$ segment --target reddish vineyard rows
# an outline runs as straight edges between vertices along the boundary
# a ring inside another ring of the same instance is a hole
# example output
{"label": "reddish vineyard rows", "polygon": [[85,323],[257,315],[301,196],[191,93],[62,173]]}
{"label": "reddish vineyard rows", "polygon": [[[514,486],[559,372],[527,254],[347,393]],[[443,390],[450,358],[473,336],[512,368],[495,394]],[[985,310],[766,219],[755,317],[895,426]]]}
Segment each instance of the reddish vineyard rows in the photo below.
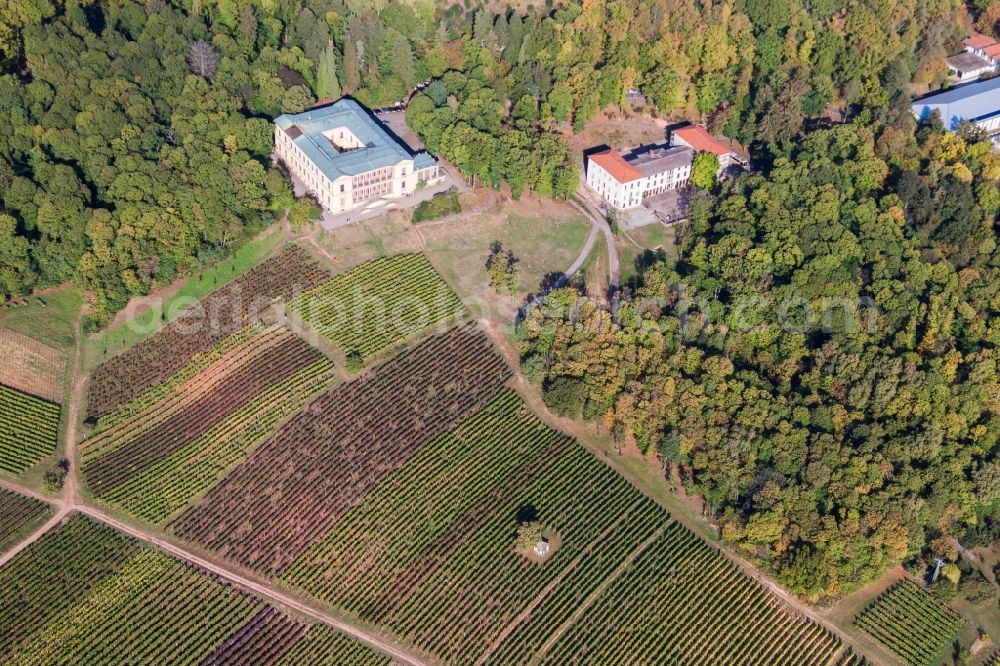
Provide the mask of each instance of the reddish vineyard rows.
{"label": "reddish vineyard rows", "polygon": [[245,326],[254,315],[261,314],[272,300],[278,298],[287,300],[326,281],[331,276],[297,246],[292,246],[276,257],[264,262],[208,296],[198,305],[186,311],[162,330],[98,366],[92,374],[88,402],[88,417],[95,418],[110,412],[120,405],[134,399],[146,389],[163,381],[181,369],[195,354],[206,352],[223,339]]}
{"label": "reddish vineyard rows", "polygon": [[480,527],[500,514],[505,521],[511,517],[498,508],[510,496],[547,471],[558,458],[572,450],[572,440],[548,428],[529,413],[515,393],[506,388],[478,412],[424,448],[401,469],[368,493],[363,503],[344,516],[324,538],[299,558],[285,573],[282,580],[316,598],[341,607],[370,622],[384,622],[393,608],[403,605],[449,555],[453,553]]}
{"label": "reddish vineyard rows", "polygon": [[6,665],[85,664],[99,666],[118,664],[236,665],[389,663],[385,658],[325,627],[310,627],[279,612],[258,599],[208,573],[144,546],[84,517],[75,514],[52,531],[48,532],[0,569],[0,661]]}
{"label": "reddish vineyard rows", "polygon": [[267,345],[268,339],[252,338],[246,345],[251,353],[262,349],[216,382],[206,380],[197,385],[207,388],[191,402],[143,431],[142,424],[136,424],[139,430],[123,444],[101,457],[87,461],[84,467],[85,478],[98,497],[198,438],[216,424],[230,416],[268,387],[276,385],[303,368],[323,358],[320,353],[289,333],[279,330],[271,335],[276,343]]}
{"label": "reddish vineyard rows", "polygon": [[306,635],[307,625],[296,621],[276,611],[273,607],[267,606],[256,614],[241,627],[232,634],[202,662],[200,666],[241,666],[247,664],[275,664]]}
{"label": "reddish vineyard rows", "polygon": [[43,502],[24,496],[0,487],[0,546],[6,543],[14,536],[22,532],[29,526],[39,521],[50,513],[48,505]]}
{"label": "reddish vineyard rows", "polygon": [[257,571],[275,576],[324,534],[334,522],[362,500],[371,489],[442,432],[447,431],[493,396],[509,376],[509,371],[484,334],[470,325],[427,339],[369,374],[325,393],[257,449],[201,501],[172,524],[174,533]]}

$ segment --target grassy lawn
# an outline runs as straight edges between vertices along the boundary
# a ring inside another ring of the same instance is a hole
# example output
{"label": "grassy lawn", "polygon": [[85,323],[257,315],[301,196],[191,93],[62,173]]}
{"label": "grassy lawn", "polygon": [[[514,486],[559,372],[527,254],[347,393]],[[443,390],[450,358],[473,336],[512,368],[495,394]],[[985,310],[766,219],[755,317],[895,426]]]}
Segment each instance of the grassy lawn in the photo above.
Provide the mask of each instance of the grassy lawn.
{"label": "grassy lawn", "polygon": [[485,266],[491,243],[498,240],[519,259],[521,276],[518,300],[537,290],[545,275],[552,272],[562,272],[572,264],[583,246],[590,231],[590,223],[568,206],[549,201],[522,201],[505,203],[502,207],[463,219],[447,220],[442,224],[420,227],[427,251],[445,278],[462,297],[489,297],[490,291]]}
{"label": "grassy lawn", "polygon": [[[407,252],[424,252],[453,289],[465,300],[497,300],[488,284],[485,268],[491,242],[498,240],[520,260],[521,286],[516,296],[502,298],[508,306],[519,306],[529,292],[534,294],[546,273],[563,271],[573,263],[589,234],[590,223],[567,205],[549,200],[534,199],[502,203],[480,213],[462,214],[415,225],[409,221],[413,211],[399,211],[327,232],[318,232],[314,238],[325,260],[339,273],[377,257]],[[472,210],[485,199],[482,190],[462,196],[463,209]]]}
{"label": "grassy lawn", "polygon": [[666,134],[665,123],[646,118],[635,117],[623,122],[618,119],[609,119],[601,117],[591,120],[583,130],[572,137],[571,142],[574,148],[581,152],[585,149],[601,145],[606,145],[617,151],[622,151],[639,145],[664,142]]}
{"label": "grassy lawn", "polygon": [[[315,242],[323,251],[323,259],[330,264],[335,272],[342,272],[375,258],[392,254],[421,251],[420,239],[410,221],[412,210],[392,212],[386,215],[355,223],[329,231],[318,231],[315,237]],[[304,246],[307,251],[312,249],[308,244]]]}
{"label": "grassy lawn", "polygon": [[74,344],[74,331],[77,315],[83,304],[83,295],[77,288],[63,287],[39,296],[45,305],[40,304],[34,296],[28,298],[29,304],[0,311],[0,327],[11,329],[25,334],[53,347],[66,351],[71,350]]}
{"label": "grassy lawn", "polygon": [[128,307],[113,320],[109,327],[86,338],[83,357],[85,369],[90,369],[104,360],[133,345],[147,335],[159,329],[161,322],[172,319],[194,300],[199,300],[218,288],[243,274],[274,253],[282,243],[283,236],[279,225],[275,224],[262,234],[237,250],[233,255],[201,271],[182,279],[164,290],[132,301]]}
{"label": "grassy lawn", "polygon": [[637,262],[648,250],[658,255],[661,251],[669,260],[676,260],[675,232],[673,227],[665,227],[660,224],[651,224],[640,228],[629,230],[619,237],[617,241],[620,263],[622,284],[627,284],[634,278],[639,276],[640,272],[637,266]]}

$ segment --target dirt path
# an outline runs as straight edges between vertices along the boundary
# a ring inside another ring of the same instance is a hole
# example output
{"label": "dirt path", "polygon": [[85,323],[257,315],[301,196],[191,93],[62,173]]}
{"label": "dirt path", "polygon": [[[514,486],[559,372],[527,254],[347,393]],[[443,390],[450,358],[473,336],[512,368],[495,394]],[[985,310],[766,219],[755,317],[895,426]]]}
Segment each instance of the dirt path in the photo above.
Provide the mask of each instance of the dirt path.
{"label": "dirt path", "polygon": [[[591,199],[582,189],[569,202],[590,220],[594,229],[604,234],[607,247],[610,280],[609,291],[616,291],[620,282],[620,264],[614,235],[610,227],[597,208],[595,203]],[[592,241],[579,259],[585,259],[592,246]]]}
{"label": "dirt path", "polygon": [[80,420],[81,408],[85,393],[86,375],[81,371],[82,353],[82,308],[76,320],[76,340],[70,365],[71,392],[66,405],[66,426],[63,433],[64,455],[71,463],[59,498],[49,496],[10,480],[0,478],[0,486],[47,503],[55,507],[55,513],[44,524],[0,555],[0,566],[11,560],[59,523],[71,512],[76,511],[108,525],[134,538],[149,544],[174,557],[204,569],[266,600],[272,601],[352,637],[388,655],[398,662],[420,666],[425,662],[396,643],[375,633],[334,616],[311,607],[278,590],[276,586],[251,580],[232,568],[212,562],[155,534],[130,525],[96,508],[86,504],[79,491],[77,456],[77,427]]}
{"label": "dirt path", "polygon": [[355,638],[403,663],[420,666],[424,663],[422,659],[393,642],[363,628],[313,608],[277,590],[273,585],[265,584],[249,579],[231,568],[205,559],[176,544],[156,535],[128,524],[94,507],[78,502],[53,499],[20,484],[0,478],[0,486],[27,496],[47,502],[57,508],[56,513],[40,527],[0,556],[0,566],[12,559],[48,531],[60,523],[69,513],[76,511],[150,545],[174,557],[212,573],[266,600],[270,600]]}
{"label": "dirt path", "polygon": [[127,524],[93,507],[81,505],[76,510],[135,538],[149,544],[166,553],[210,572],[266,600],[270,600],[304,615],[316,621],[323,623],[376,649],[402,663],[420,666],[424,663],[421,659],[398,645],[371,632],[304,604],[269,585],[260,583],[245,577],[229,568],[204,559],[173,543]]}
{"label": "dirt path", "polygon": [[64,457],[69,463],[69,469],[64,481],[62,492],[64,506],[71,507],[78,502],[78,489],[77,426],[80,420],[80,408],[85,394],[86,374],[82,372],[83,341],[82,322],[84,309],[82,307],[77,316],[74,327],[75,331],[75,343],[72,355],[68,365],[71,388],[69,398],[66,404],[66,426],[63,433],[64,451]]}
{"label": "dirt path", "polygon": [[591,219],[591,229],[584,245],[581,249],[580,253],[571,266],[564,271],[564,279],[567,280],[581,268],[592,250],[600,231],[599,225]]}

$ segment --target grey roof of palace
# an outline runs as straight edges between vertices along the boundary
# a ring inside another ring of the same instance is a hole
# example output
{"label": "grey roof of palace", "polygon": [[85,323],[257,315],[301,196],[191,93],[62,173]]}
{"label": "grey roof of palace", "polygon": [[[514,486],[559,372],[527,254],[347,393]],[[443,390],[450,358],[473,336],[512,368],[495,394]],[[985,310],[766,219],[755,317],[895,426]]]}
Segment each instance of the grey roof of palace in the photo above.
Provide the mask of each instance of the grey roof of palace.
{"label": "grey roof of palace", "polygon": [[[275,124],[284,131],[312,162],[332,180],[342,176],[355,176],[372,170],[396,165],[403,160],[413,159],[415,170],[433,166],[437,161],[424,151],[414,153],[393,136],[360,104],[353,99],[343,98],[330,105],[293,115],[285,114],[275,119]],[[338,127],[347,127],[366,147],[340,153],[322,133]]]}
{"label": "grey roof of palace", "polygon": [[942,92],[917,100],[912,105],[913,113],[920,119],[925,120],[936,110],[940,111],[942,121],[945,127],[952,130],[956,129],[962,120],[980,121],[1000,113],[1000,77],[961,85]]}
{"label": "grey roof of palace", "polygon": [[961,53],[947,58],[947,64],[959,72],[967,72],[993,68],[992,64],[971,52],[964,51]]}
{"label": "grey roof of palace", "polygon": [[639,148],[623,155],[624,159],[632,166],[636,168],[646,177],[652,176],[691,164],[695,152],[687,146],[673,146],[653,145]]}

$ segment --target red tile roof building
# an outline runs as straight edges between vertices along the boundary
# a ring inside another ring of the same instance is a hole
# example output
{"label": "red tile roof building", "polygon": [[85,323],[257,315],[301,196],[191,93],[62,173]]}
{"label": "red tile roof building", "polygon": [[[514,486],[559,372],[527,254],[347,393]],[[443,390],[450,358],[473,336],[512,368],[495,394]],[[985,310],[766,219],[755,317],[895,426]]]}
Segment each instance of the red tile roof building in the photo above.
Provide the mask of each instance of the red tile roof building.
{"label": "red tile roof building", "polygon": [[604,169],[613,178],[619,182],[624,183],[636,180],[642,178],[642,173],[632,166],[619,154],[609,149],[590,156],[590,161]]}
{"label": "red tile roof building", "polygon": [[676,144],[687,145],[697,152],[712,152],[720,158],[720,164],[726,158],[730,158],[731,149],[720,141],[711,135],[701,125],[689,125],[672,130],[672,142]]}
{"label": "red tile roof building", "polygon": [[686,185],[689,179],[694,152],[687,147],[650,145],[640,147],[624,155],[608,149],[589,155],[587,159],[586,172],[586,184],[613,207],[619,209],[633,208],[640,205],[646,196],[657,194]]}
{"label": "red tile roof building", "polygon": [[997,43],[995,39],[978,33],[973,33],[972,35],[963,41],[963,45],[968,49],[974,50],[983,49]]}
{"label": "red tile roof building", "polygon": [[988,73],[995,71],[1000,62],[1000,44],[997,40],[982,34],[974,33],[963,41],[965,51],[947,58],[950,79],[965,82],[975,80]]}

